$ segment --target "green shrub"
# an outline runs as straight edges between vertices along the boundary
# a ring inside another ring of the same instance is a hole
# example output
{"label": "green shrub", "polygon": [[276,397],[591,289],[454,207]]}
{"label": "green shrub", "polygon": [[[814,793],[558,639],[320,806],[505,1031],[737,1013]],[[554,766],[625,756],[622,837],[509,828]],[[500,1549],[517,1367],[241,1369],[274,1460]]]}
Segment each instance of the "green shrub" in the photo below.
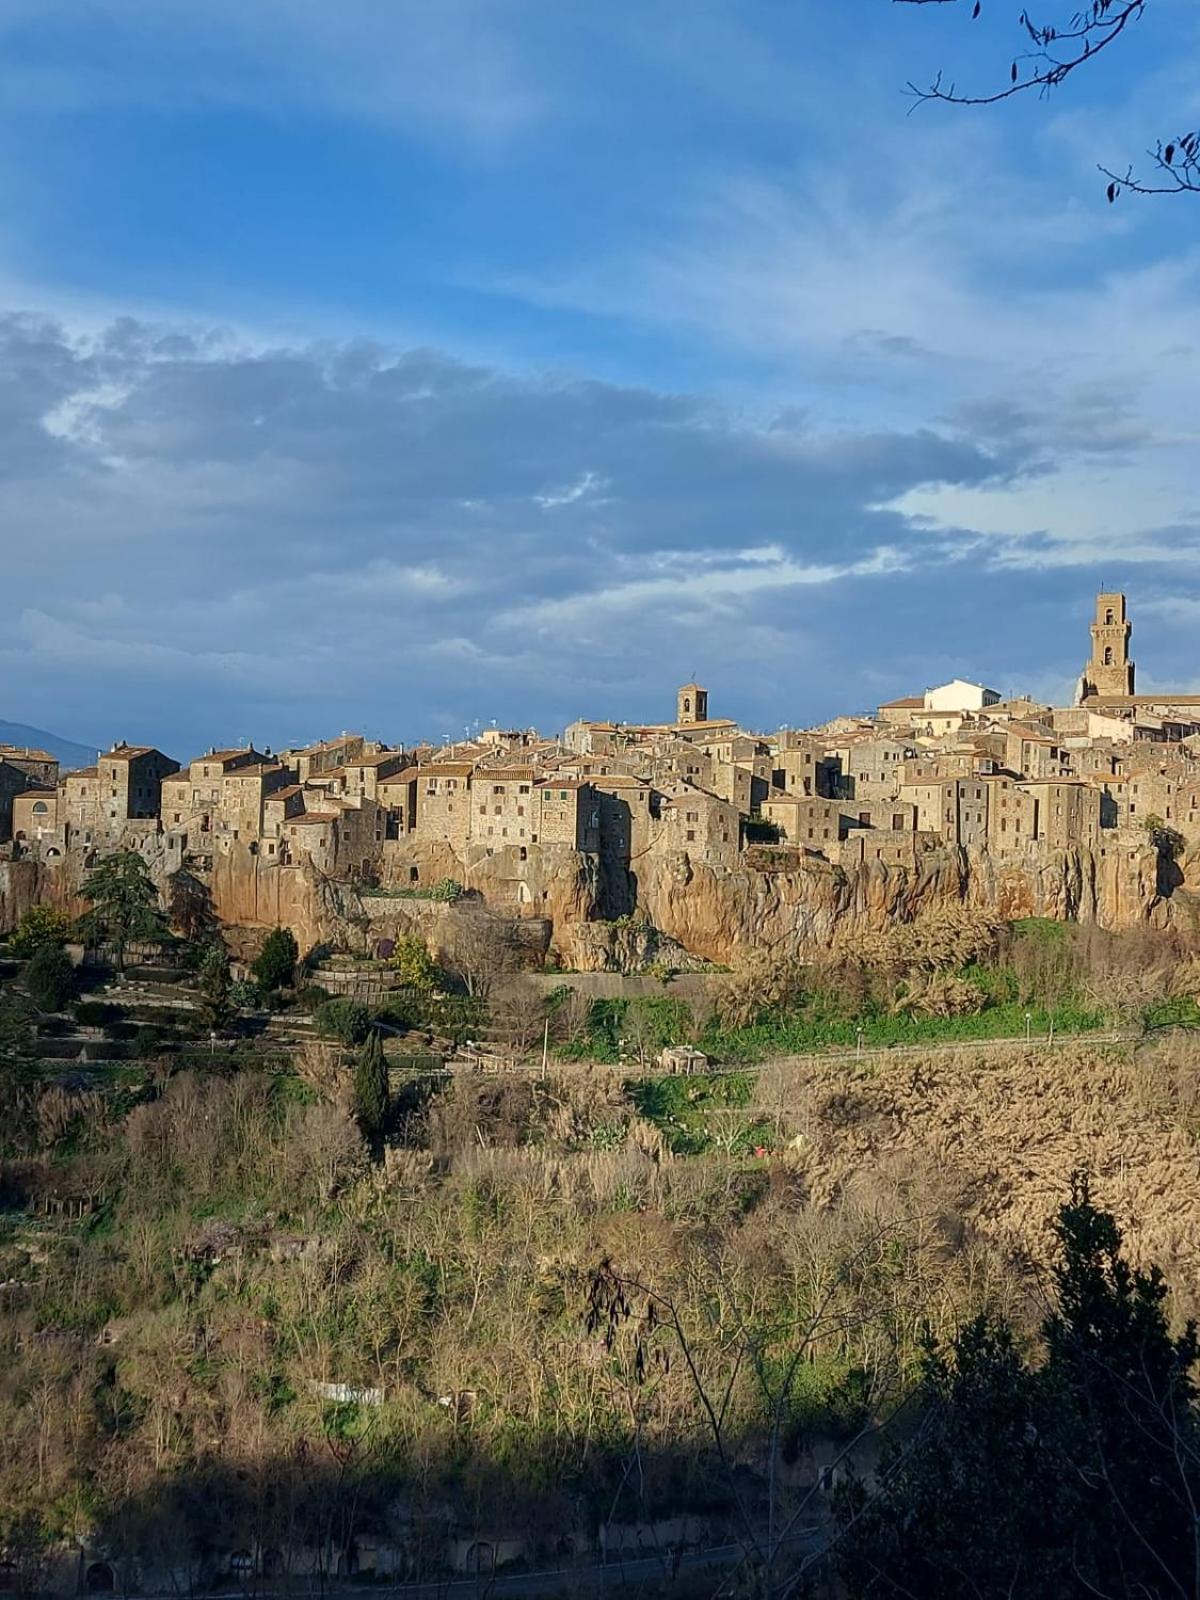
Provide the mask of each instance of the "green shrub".
{"label": "green shrub", "polygon": [[60,908],[47,904],[37,904],[26,911],[9,941],[11,953],[22,960],[31,958],[44,945],[60,946],[69,940],[73,927],[73,920]]}
{"label": "green shrub", "polygon": [[36,951],[26,968],[25,981],[31,997],[40,1011],[60,1011],[73,999],[77,990],[77,980],[74,967],[64,949],[56,944],[43,944]]}
{"label": "green shrub", "polygon": [[364,1042],[370,1030],[371,1018],[367,1007],[360,1002],[344,998],[333,998],[321,1005],[315,1013],[315,1020],[323,1033],[348,1045],[356,1045]]}
{"label": "green shrub", "polygon": [[297,942],[290,929],[277,927],[267,935],[261,950],[252,965],[253,974],[259,985],[268,992],[292,983],[299,954]]}

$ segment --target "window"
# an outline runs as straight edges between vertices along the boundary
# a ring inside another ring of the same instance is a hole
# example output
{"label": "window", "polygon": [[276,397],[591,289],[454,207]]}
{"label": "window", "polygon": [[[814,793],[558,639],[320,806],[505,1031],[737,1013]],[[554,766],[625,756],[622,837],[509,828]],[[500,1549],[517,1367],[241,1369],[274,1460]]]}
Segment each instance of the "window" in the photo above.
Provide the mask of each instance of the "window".
{"label": "window", "polygon": [[45,814],[48,810],[46,803],[41,801],[36,801],[32,808],[34,815],[40,815]]}
{"label": "window", "polygon": [[695,829],[688,829],[686,832],[686,838],[688,842],[694,842],[695,838]]}

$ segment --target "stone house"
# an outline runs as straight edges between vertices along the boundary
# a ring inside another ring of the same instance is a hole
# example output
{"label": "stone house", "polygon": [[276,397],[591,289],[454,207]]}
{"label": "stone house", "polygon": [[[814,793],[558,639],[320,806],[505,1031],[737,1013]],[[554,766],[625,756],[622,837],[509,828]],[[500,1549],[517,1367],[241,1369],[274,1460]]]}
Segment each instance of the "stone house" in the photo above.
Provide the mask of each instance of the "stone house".
{"label": "stone house", "polygon": [[902,784],[898,798],[913,805],[917,815],[917,831],[938,833],[945,844],[982,848],[987,842],[988,814],[988,797],[987,780],[982,775],[972,778],[952,778],[947,780]]}
{"label": "stone house", "polygon": [[599,815],[599,849],[602,854],[627,866],[639,860],[650,848],[656,838],[663,797],[660,791],[644,780],[625,774],[594,775],[590,781],[596,798]]}
{"label": "stone house", "polygon": [[840,804],[836,801],[799,794],[782,795],[774,791],[762,804],[760,816],[779,830],[781,842],[825,852],[845,835],[845,822]]}
{"label": "stone house", "polygon": [[421,770],[413,764],[378,778],[376,798],[385,809],[387,817],[387,838],[392,839],[405,838],[415,830],[417,815],[417,788]]}
{"label": "stone house", "polygon": [[0,761],[25,773],[31,788],[56,787],[60,774],[60,765],[58,759],[48,752],[37,748],[14,745],[0,742]]}
{"label": "stone house", "polygon": [[1012,772],[1034,779],[1042,779],[1062,774],[1070,768],[1069,753],[1064,748],[1062,740],[1042,727],[1023,723],[1011,723],[1006,731],[1005,766]]}
{"label": "stone house", "polygon": [[[57,788],[44,787],[28,789],[11,797],[11,822],[13,842],[37,855],[49,852],[61,854],[63,846],[62,836],[59,829],[59,796]],[[4,766],[0,762],[0,778]]]}
{"label": "stone house", "polygon": [[791,742],[784,748],[776,749],[771,761],[771,788],[790,795],[833,797],[840,777],[841,767],[837,756],[826,751],[820,741],[806,742]]}
{"label": "stone house", "polygon": [[1100,830],[1101,796],[1093,783],[1080,780],[1058,778],[1024,781],[1020,786],[1036,803],[1034,825],[1036,842],[1050,849],[1061,849],[1076,846],[1092,846],[1098,843]]}
{"label": "stone house", "polygon": [[445,842],[462,858],[472,837],[471,792],[475,764],[471,762],[433,761],[420,767],[416,787],[416,834],[421,838]]}
{"label": "stone house", "polygon": [[490,850],[502,849],[510,845],[526,848],[535,841],[539,831],[540,809],[534,798],[535,769],[528,766],[508,766],[491,768],[479,766],[471,776],[469,840]]}
{"label": "stone house", "polygon": [[600,849],[601,833],[601,812],[598,794],[591,783],[582,779],[551,778],[538,781],[534,790],[537,807],[538,831],[534,842],[546,845],[562,845],[580,852],[595,852]]}
{"label": "stone house", "polygon": [[905,763],[914,753],[912,747],[904,742],[883,738],[848,740],[833,747],[830,752],[839,759],[838,797],[847,800],[888,800],[899,790]]}
{"label": "stone house", "polygon": [[987,825],[987,847],[992,855],[1011,857],[1027,853],[1036,838],[1036,806],[1033,798],[1008,774],[997,774],[985,778],[988,796]]}
{"label": "stone house", "polygon": [[684,851],[692,858],[712,865],[735,866],[741,847],[741,820],[737,809],[727,801],[706,791],[685,785],[662,802],[657,843],[665,849]]}
{"label": "stone house", "polygon": [[403,751],[384,750],[369,754],[361,754],[346,761],[331,773],[339,780],[338,793],[352,801],[366,799],[381,801],[380,784],[404,770],[408,761]]}
{"label": "stone house", "polygon": [[0,843],[6,843],[13,839],[15,830],[14,813],[14,802],[17,796],[21,795],[31,788],[29,775],[19,767],[0,758]]}
{"label": "stone house", "polygon": [[179,764],[155,748],[119,743],[98,758],[97,767],[94,825],[96,835],[110,845],[117,843],[127,823],[137,820],[157,820],[160,816],[163,780],[179,772]]}

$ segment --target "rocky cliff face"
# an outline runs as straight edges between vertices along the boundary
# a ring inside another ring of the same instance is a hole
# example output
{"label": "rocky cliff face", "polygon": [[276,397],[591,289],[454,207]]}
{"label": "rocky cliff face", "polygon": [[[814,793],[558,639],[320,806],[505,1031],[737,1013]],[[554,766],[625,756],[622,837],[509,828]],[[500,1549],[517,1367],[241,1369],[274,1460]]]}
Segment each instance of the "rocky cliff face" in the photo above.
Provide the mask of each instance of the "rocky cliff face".
{"label": "rocky cliff face", "polygon": [[685,854],[664,855],[644,866],[639,881],[639,905],[658,929],[693,953],[726,964],[754,946],[764,944],[803,950],[829,944],[835,930],[871,930],[952,905],[967,905],[1008,918],[1039,915],[1060,920],[1096,921],[1110,928],[1148,922],[1165,926],[1172,909],[1157,893],[1155,852],[1145,848],[1102,856],[1087,850],[1072,850],[1045,857],[1026,868],[1001,867],[985,854],[953,848],[929,854],[915,869],[868,862],[848,872],[812,857],[790,872],[727,871],[691,862]]}
{"label": "rocky cliff face", "polygon": [[[728,870],[693,861],[684,852],[666,852],[643,859],[636,883],[637,918],[616,924],[597,920],[613,895],[596,858],[564,849],[545,850],[524,863],[513,850],[461,861],[451,853],[404,846],[390,851],[384,867],[392,884],[407,885],[414,867],[423,885],[450,876],[481,894],[488,904],[527,923],[531,950],[552,948],[566,964],[584,970],[629,970],[661,957],[684,965],[670,941],[693,956],[727,965],[758,944],[806,950],[827,945],[836,931],[872,930],[953,905],[967,905],[1008,919],[1033,915],[1119,927],[1141,924],[1165,926],[1200,904],[1200,854],[1171,868],[1175,882],[1160,886],[1156,854],[1147,844],[1107,843],[1102,851],[1068,850],[1017,864],[999,863],[985,853],[950,848],[921,857],[915,868],[866,863],[847,871],[813,856],[789,871]],[[364,897],[354,885],[328,878],[306,865],[279,866],[237,846],[216,858],[211,883],[214,908],[224,923],[247,929],[290,926],[304,950],[320,944],[363,950],[378,936],[416,930],[438,947],[445,911],[423,899]],[[30,904],[48,900],[80,912],[78,862],[0,864],[0,931],[13,927]]]}

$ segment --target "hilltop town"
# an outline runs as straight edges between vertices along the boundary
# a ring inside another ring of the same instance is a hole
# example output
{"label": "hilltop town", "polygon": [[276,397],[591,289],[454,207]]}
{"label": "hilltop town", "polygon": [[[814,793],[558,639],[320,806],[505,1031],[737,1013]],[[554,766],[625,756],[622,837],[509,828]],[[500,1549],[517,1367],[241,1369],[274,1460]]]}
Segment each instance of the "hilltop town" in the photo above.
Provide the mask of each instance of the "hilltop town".
{"label": "hilltop town", "polygon": [[[880,705],[875,715],[765,735],[711,713],[708,690],[694,682],[678,689],[673,719],[654,725],[578,719],[559,736],[493,729],[468,742],[404,749],[347,734],[297,750],[211,749],[183,765],[160,749],[120,742],[86,769],[64,772],[46,751],[0,747],[0,839],[10,921],[32,893],[68,898],[83,872],[107,851],[136,849],[161,882],[182,871],[208,885],[221,918],[232,924],[296,923],[312,938],[311,899],[295,883],[349,885],[369,895],[418,894],[451,879],[514,915],[547,918],[560,943],[568,926],[644,914],[683,944],[710,956],[722,954],[721,922],[745,921],[745,883],[800,876],[809,902],[824,869],[825,892],[858,882],[857,900],[895,911],[897,884],[935,880],[944,894],[946,852],[955,852],[957,893],[1001,897],[1010,911],[1027,893],[1032,910],[1118,923],[1153,917],[1187,881],[1177,861],[1200,841],[1200,695],[1137,695],[1125,596],[1107,592],[1097,598],[1089,655],[1072,706],[1039,705],[960,678]],[[691,889],[719,900],[707,919],[680,913]],[[872,873],[887,885],[882,898],[860,887]],[[35,874],[37,889],[21,888],[21,869]],[[766,911],[786,923],[787,904]]]}

